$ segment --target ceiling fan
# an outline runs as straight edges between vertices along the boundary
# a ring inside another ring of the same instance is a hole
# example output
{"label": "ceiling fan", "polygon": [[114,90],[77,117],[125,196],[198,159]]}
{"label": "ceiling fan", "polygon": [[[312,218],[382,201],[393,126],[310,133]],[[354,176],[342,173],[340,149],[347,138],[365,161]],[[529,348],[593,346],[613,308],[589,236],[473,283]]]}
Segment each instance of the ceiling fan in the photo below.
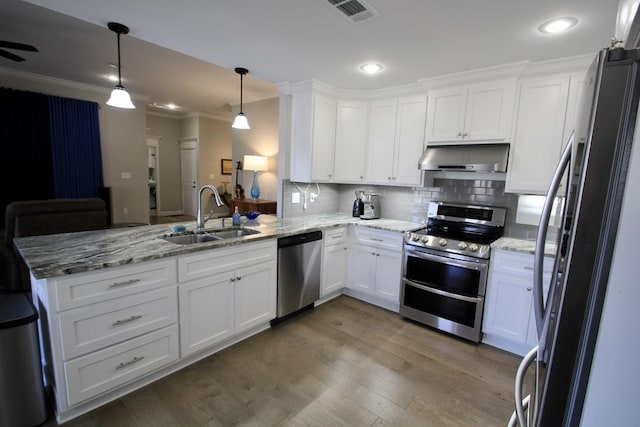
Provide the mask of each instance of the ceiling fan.
{"label": "ceiling fan", "polygon": [[0,40],[0,56],[17,62],[21,62],[25,60],[25,59],[17,55],[7,51],[2,48],[17,50],[20,50],[34,52],[38,52],[38,49],[32,45]]}

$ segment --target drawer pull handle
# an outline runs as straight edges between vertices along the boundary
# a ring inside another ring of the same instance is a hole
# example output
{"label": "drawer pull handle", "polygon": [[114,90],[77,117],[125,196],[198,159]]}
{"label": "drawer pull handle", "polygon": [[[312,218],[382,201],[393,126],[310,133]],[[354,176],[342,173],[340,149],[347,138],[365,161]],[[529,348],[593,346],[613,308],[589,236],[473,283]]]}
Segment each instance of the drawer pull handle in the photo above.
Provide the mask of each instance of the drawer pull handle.
{"label": "drawer pull handle", "polygon": [[332,239],[337,239],[342,238],[342,237],[341,233],[340,235],[336,235],[332,236]]}
{"label": "drawer pull handle", "polygon": [[380,242],[384,242],[384,240],[379,238],[372,238],[374,237],[370,238],[370,240]]}
{"label": "drawer pull handle", "polygon": [[142,315],[134,315],[126,319],[124,319],[118,320],[112,323],[112,326],[117,326],[134,321],[139,319],[143,317]]}
{"label": "drawer pull handle", "polygon": [[137,357],[137,356],[132,359],[126,362],[122,362],[118,364],[115,368],[117,370],[121,369],[136,363],[144,359],[144,356]]}
{"label": "drawer pull handle", "polygon": [[140,279],[133,279],[122,282],[117,282],[110,285],[109,284],[109,288],[115,288],[130,285],[136,283],[140,281]]}

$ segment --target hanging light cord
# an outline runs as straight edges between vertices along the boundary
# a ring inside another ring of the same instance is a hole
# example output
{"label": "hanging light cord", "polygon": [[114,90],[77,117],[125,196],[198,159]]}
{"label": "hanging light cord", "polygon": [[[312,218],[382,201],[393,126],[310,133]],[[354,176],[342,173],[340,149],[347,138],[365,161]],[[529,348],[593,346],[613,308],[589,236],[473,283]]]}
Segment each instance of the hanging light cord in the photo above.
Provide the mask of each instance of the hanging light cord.
{"label": "hanging light cord", "polygon": [[240,113],[243,114],[243,75],[245,74],[240,74],[241,78],[241,83],[240,102]]}
{"label": "hanging light cord", "polygon": [[[307,194],[311,183],[308,183],[304,190],[301,189],[296,182],[291,181],[296,187],[303,195],[303,210],[307,210]],[[320,188],[318,183],[315,183],[317,188],[316,198],[319,197],[320,193]]]}
{"label": "hanging light cord", "polygon": [[120,46],[120,32],[117,32],[117,44],[118,64],[118,85],[121,86],[122,86],[121,81],[121,65]]}

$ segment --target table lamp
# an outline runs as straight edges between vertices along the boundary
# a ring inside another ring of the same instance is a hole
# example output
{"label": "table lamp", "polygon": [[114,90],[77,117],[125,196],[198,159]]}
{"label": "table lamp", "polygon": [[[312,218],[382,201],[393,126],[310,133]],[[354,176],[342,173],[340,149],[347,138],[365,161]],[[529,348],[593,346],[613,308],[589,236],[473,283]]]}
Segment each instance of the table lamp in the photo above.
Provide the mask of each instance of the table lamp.
{"label": "table lamp", "polygon": [[258,182],[257,173],[259,171],[268,171],[268,161],[267,157],[261,156],[249,155],[245,155],[243,162],[243,170],[252,170],[254,171],[252,187],[250,192],[252,199],[258,200],[260,194],[260,190]]}

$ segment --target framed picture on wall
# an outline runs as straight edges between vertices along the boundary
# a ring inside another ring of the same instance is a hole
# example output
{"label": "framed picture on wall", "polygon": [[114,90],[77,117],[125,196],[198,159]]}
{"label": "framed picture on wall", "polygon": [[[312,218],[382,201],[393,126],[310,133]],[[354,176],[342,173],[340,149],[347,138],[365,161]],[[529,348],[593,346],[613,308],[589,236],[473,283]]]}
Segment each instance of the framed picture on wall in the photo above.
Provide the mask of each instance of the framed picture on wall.
{"label": "framed picture on wall", "polygon": [[224,175],[232,175],[232,159],[221,159],[221,174]]}

